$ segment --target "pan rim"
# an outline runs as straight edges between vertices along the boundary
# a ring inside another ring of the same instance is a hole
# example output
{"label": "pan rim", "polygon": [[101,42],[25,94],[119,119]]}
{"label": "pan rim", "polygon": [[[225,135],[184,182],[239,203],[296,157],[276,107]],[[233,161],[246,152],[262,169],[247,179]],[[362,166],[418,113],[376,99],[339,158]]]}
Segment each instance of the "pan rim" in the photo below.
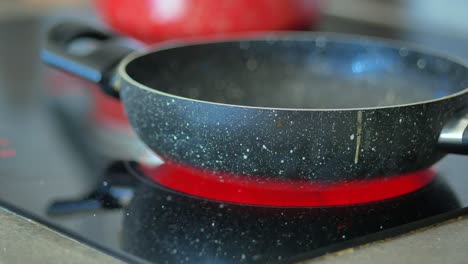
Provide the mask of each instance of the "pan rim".
{"label": "pan rim", "polygon": [[171,99],[175,99],[217,106],[229,107],[247,109],[269,110],[282,111],[305,111],[318,112],[341,111],[369,111],[418,106],[430,104],[444,101],[468,94],[468,87],[442,97],[426,100],[403,104],[398,104],[382,106],[341,108],[300,108],[278,107],[256,106],[222,103],[185,97],[161,91],[142,84],[133,78],[127,73],[126,69],[129,64],[135,60],[156,52],[192,46],[212,44],[230,43],[244,41],[251,41],[286,40],[290,39],[297,40],[315,40],[320,37],[327,38],[332,38],[336,41],[347,42],[373,42],[386,47],[397,49],[404,49],[437,58],[441,58],[458,65],[468,70],[468,63],[459,58],[431,48],[427,48],[414,43],[408,43],[403,41],[365,35],[328,32],[274,31],[267,32],[252,32],[244,34],[240,36],[226,37],[197,38],[181,41],[168,41],[154,45],[144,50],[144,53],[140,50],[133,51],[122,60],[117,67],[117,76],[133,86],[151,93],[167,97]]}

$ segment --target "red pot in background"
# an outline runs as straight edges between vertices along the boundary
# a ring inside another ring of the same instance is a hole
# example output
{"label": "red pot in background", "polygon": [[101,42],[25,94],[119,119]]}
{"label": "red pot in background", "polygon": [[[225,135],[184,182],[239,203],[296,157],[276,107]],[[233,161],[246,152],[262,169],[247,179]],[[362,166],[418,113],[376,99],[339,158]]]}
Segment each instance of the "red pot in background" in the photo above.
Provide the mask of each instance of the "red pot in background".
{"label": "red pot in background", "polygon": [[152,43],[168,39],[214,35],[220,35],[237,32],[273,30],[297,30],[309,28],[317,22],[318,17],[317,0],[136,0],[96,0],[95,3],[98,11],[105,22],[117,31],[147,43]]}
{"label": "red pot in background", "polygon": [[[282,30],[299,30],[310,29],[318,20],[318,0],[94,0],[99,15],[113,30],[148,44],[167,40],[198,37],[220,36],[255,31]],[[124,159],[133,159],[149,165],[160,164],[160,160],[144,146],[132,131],[121,102],[103,94],[98,87],[92,86],[93,100],[92,119],[97,144],[107,156]]]}
{"label": "red pot in background", "polygon": [[[318,20],[319,13],[317,0],[94,0],[98,12],[102,18],[113,30],[149,44],[166,40],[183,38],[227,35],[228,34],[253,31],[282,30],[301,30],[311,28]],[[97,87],[93,87],[95,97],[94,116],[98,121],[124,125],[128,123],[121,103],[102,94]]]}

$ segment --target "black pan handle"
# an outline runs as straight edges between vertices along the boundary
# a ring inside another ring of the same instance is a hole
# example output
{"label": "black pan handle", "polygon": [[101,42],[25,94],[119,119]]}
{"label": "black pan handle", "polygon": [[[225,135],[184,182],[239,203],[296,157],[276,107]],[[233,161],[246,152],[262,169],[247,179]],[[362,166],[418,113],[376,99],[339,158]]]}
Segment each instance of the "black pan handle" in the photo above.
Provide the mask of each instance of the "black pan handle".
{"label": "black pan handle", "polygon": [[[127,55],[134,50],[123,45],[121,39],[115,35],[78,22],[62,22],[52,27],[48,33],[44,48],[41,55],[44,62],[52,66],[70,73],[99,85],[105,93],[114,97],[119,98],[118,90],[113,87],[111,83],[116,65]],[[86,40],[93,41],[94,46],[91,51],[85,54],[80,54],[74,53],[71,49],[72,43],[78,40]]]}
{"label": "black pan handle", "polygon": [[447,123],[443,128],[438,141],[439,147],[443,150],[450,153],[463,154],[468,155],[468,114],[465,110],[464,112],[458,115]]}
{"label": "black pan handle", "polygon": [[84,200],[67,200],[55,201],[50,205],[48,206],[47,210],[47,214],[51,216],[58,216],[74,214],[81,213],[95,213],[99,210],[103,208],[102,202],[98,200],[89,199],[91,200],[82,199]]}
{"label": "black pan handle", "polygon": [[133,198],[136,187],[138,183],[137,179],[128,175],[127,166],[124,162],[115,162],[108,167],[103,173],[101,180],[97,186],[92,191],[85,195],[80,197],[69,199],[63,199],[53,200],[47,208],[47,214],[51,216],[58,216],[75,214],[80,213],[95,213],[101,210],[110,210],[123,208],[127,207]]}

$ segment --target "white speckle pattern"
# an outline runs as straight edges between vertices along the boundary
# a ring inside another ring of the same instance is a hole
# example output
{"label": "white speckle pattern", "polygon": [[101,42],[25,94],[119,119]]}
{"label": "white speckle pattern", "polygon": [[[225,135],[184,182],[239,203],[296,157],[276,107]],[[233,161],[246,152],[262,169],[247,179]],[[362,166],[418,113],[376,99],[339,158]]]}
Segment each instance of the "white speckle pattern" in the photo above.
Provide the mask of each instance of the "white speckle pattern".
{"label": "white speckle pattern", "polygon": [[[302,179],[347,179],[372,177],[380,172],[396,173],[406,170],[416,170],[430,165],[439,159],[441,154],[433,148],[436,138],[427,135],[426,131],[439,131],[452,113],[445,108],[456,109],[464,106],[468,96],[453,97],[430,105],[416,105],[409,107],[375,108],[362,108],[362,135],[357,135],[356,109],[327,111],[327,107],[314,111],[254,108],[205,103],[167,95],[173,93],[182,95],[181,87],[197,91],[183,96],[202,99],[213,90],[222,91],[221,98],[207,98],[220,103],[226,102],[254,104],[268,103],[269,98],[277,96],[286,102],[292,102],[281,93],[274,93],[275,85],[293,87],[288,96],[306,104],[311,102],[300,89],[309,89],[311,85],[298,85],[294,81],[302,75],[322,75],[334,69],[335,61],[324,55],[334,51],[347,53],[333,37],[318,36],[310,42],[284,44],[282,40],[273,42],[264,47],[301,47],[275,57],[284,60],[284,68],[281,72],[269,73],[271,56],[256,56],[259,43],[244,41],[233,45],[221,60],[216,56],[206,56],[206,60],[193,62],[189,58],[186,65],[166,67],[163,73],[155,75],[155,82],[165,93],[154,93],[134,87],[122,78],[120,95],[134,130],[154,152],[170,160],[214,171],[225,171],[237,174]],[[362,62],[355,67],[359,75],[346,67],[340,68],[338,72],[359,76],[359,85],[365,83],[366,89],[378,84],[382,89],[392,86],[370,78],[366,71],[372,66],[377,69],[384,79],[395,74],[405,77],[402,81],[412,82],[423,77],[437,85],[442,95],[467,84],[465,70],[449,62],[440,63],[406,48],[390,48],[378,45],[387,52],[380,53],[382,62],[386,62],[387,56],[399,67],[386,67],[387,63],[367,65],[368,51],[364,49],[344,63]],[[274,81],[259,85],[266,96],[253,99],[244,87],[257,88],[243,84],[251,77],[266,72]],[[234,68],[239,67],[246,80],[221,73],[227,63]],[[357,84],[345,83],[337,77],[333,90],[355,88]],[[409,79],[395,71],[410,69],[413,77]],[[382,106],[397,99],[398,95],[389,94]],[[403,165],[392,160],[407,160],[408,158],[419,161]],[[361,150],[359,162],[355,163],[355,153],[357,149]],[[448,77],[453,76],[453,83],[440,82]],[[175,78],[183,75],[190,77],[192,81],[188,82],[183,78]],[[361,147],[356,147],[357,137],[361,137]],[[210,70],[210,78],[205,78],[203,73]],[[372,46],[372,39],[361,43]],[[351,94],[343,92],[343,99],[347,99]],[[170,77],[161,79],[162,75]],[[171,57],[171,61],[179,60]],[[295,53],[298,49],[302,54]]]}
{"label": "white speckle pattern", "polygon": [[426,66],[426,61],[423,59],[419,59],[417,62],[417,67],[420,69],[424,69]]}
{"label": "white speckle pattern", "polygon": [[409,54],[409,52],[407,48],[400,48],[399,51],[400,56],[405,57]]}

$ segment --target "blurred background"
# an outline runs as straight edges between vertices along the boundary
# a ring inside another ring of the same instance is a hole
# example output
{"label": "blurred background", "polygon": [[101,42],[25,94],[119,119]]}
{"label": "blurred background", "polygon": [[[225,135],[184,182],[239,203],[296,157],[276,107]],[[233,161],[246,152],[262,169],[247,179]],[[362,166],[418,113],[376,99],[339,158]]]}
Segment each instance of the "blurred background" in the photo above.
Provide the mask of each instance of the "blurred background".
{"label": "blurred background", "polygon": [[[92,85],[47,68],[40,62],[40,50],[44,34],[50,25],[63,19],[75,19],[110,29],[131,37],[134,45],[143,46],[164,40],[214,34],[221,35],[233,32],[257,30],[314,30],[353,33],[396,39],[419,43],[464,59],[468,59],[468,6],[464,0],[288,0],[132,0],[0,0],[0,199],[14,203],[43,216],[50,200],[62,196],[79,196],[91,189],[99,178],[96,174],[105,164],[104,160],[140,158],[149,163],[159,163],[158,158],[148,153],[131,132],[120,104],[104,96]],[[88,226],[84,231],[112,242],[112,236],[101,236],[107,229],[111,230],[118,221],[89,218],[85,219],[57,219],[61,224],[79,229],[79,225]],[[104,225],[94,222],[95,229],[88,229],[91,221],[107,221]]]}
{"label": "blurred background", "polygon": [[0,98],[3,106],[17,107],[24,111],[41,103],[45,95],[50,95],[51,89],[56,93],[73,90],[75,86],[85,85],[78,81],[67,79],[65,88],[62,78],[45,71],[39,60],[39,51],[41,44],[41,37],[48,25],[64,18],[81,20],[106,27],[142,41],[147,44],[169,39],[212,34],[227,34],[231,32],[251,30],[304,30],[314,30],[347,32],[401,39],[420,43],[454,53],[458,56],[466,57],[463,47],[468,39],[468,7],[464,0],[453,0],[449,2],[438,0],[325,0],[261,1],[227,0],[214,1],[206,0],[146,0],[142,1],[68,0],[2,0],[0,5]]}

